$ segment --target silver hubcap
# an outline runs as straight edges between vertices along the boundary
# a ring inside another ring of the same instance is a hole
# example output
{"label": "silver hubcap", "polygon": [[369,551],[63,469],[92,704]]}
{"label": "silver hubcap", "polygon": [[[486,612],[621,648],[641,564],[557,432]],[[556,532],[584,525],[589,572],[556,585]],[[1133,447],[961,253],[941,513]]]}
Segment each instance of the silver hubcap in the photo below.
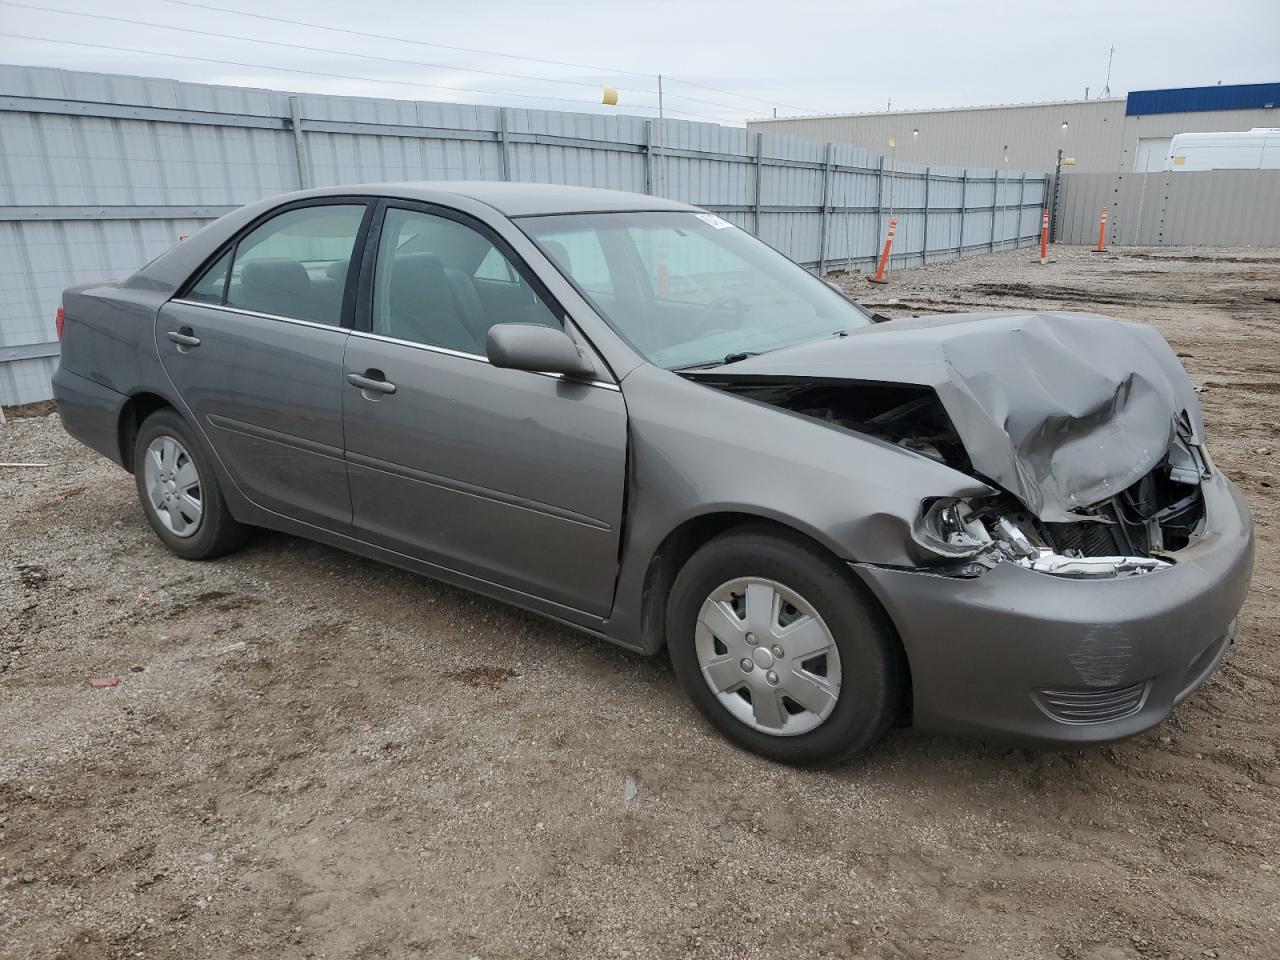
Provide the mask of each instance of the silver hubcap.
{"label": "silver hubcap", "polygon": [[811,731],[824,723],[838,701],[841,683],[841,662],[834,638],[816,611],[800,596],[782,584],[762,578],[744,577],[723,584],[706,599],[700,610],[695,631],[695,648],[703,678],[728,712],[753,729],[776,736],[793,736]]}
{"label": "silver hubcap", "polygon": [[152,441],[146,450],[144,480],[151,507],[163,525],[177,537],[190,537],[198,530],[203,512],[202,483],[194,462],[182,444],[172,436],[162,435]]}

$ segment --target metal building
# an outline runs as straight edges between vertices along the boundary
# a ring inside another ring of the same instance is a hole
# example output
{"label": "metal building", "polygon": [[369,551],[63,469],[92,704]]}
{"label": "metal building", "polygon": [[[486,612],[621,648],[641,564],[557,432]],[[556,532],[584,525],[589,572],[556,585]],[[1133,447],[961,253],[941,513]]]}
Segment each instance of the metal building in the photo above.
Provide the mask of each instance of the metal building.
{"label": "metal building", "polygon": [[748,122],[748,130],[789,135],[816,141],[850,143],[878,153],[888,152],[900,162],[922,164],[940,163],[1054,170],[1058,149],[1074,161],[1074,173],[1160,170],[1172,137],[1179,133],[1246,130],[1257,127],[1280,127],[1280,83],[1136,91],[1124,98],[771,119]]}

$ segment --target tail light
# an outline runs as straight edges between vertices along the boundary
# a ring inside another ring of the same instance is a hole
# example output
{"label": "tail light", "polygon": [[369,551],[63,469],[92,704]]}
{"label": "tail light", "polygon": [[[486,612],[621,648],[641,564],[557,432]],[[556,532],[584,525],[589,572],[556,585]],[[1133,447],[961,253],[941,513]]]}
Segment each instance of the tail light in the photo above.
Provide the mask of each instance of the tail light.
{"label": "tail light", "polygon": [[56,333],[58,340],[62,340],[64,331],[65,319],[65,312],[63,306],[60,305],[57,309],[55,317],[55,323]]}

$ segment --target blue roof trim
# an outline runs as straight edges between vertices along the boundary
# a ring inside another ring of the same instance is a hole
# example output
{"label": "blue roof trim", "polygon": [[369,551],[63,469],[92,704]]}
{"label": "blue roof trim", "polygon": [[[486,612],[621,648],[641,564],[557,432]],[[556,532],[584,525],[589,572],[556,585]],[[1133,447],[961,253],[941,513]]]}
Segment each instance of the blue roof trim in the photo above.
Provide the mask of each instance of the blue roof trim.
{"label": "blue roof trim", "polygon": [[1280,83],[1266,83],[1135,91],[1127,95],[1126,116],[1228,110],[1260,109],[1280,105]]}

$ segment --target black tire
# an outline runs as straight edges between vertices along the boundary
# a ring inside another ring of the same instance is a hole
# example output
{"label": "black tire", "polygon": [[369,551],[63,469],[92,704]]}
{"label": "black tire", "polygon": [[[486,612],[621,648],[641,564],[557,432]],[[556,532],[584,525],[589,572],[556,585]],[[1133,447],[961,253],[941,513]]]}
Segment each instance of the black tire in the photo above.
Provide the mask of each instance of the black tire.
{"label": "black tire", "polygon": [[[893,628],[877,602],[842,564],[805,538],[769,528],[749,527],[727,532],[704,544],[688,561],[677,575],[667,604],[667,642],[674,669],[688,697],[703,716],[729,739],[771,760],[801,766],[842,763],[878,741],[898,716],[903,695],[903,661]],[[834,708],[815,729],[792,736],[773,735],[756,729],[731,714],[704,679],[695,647],[695,627],[702,605],[720,586],[741,577],[759,577],[783,585],[804,599],[826,624],[838,650],[843,677]]]}
{"label": "black tire", "polygon": [[[140,502],[146,518],[159,539],[177,556],[190,560],[206,560],[215,558],[240,548],[247,541],[249,530],[233,518],[222,495],[212,466],[185,420],[174,409],[166,408],[152,413],[143,423],[138,432],[133,451],[134,476]],[[146,477],[146,454],[152,442],[165,436],[171,437],[179,442],[194,466],[199,477],[199,493],[202,510],[194,532],[186,536],[178,536],[166,526],[148,493]]]}

